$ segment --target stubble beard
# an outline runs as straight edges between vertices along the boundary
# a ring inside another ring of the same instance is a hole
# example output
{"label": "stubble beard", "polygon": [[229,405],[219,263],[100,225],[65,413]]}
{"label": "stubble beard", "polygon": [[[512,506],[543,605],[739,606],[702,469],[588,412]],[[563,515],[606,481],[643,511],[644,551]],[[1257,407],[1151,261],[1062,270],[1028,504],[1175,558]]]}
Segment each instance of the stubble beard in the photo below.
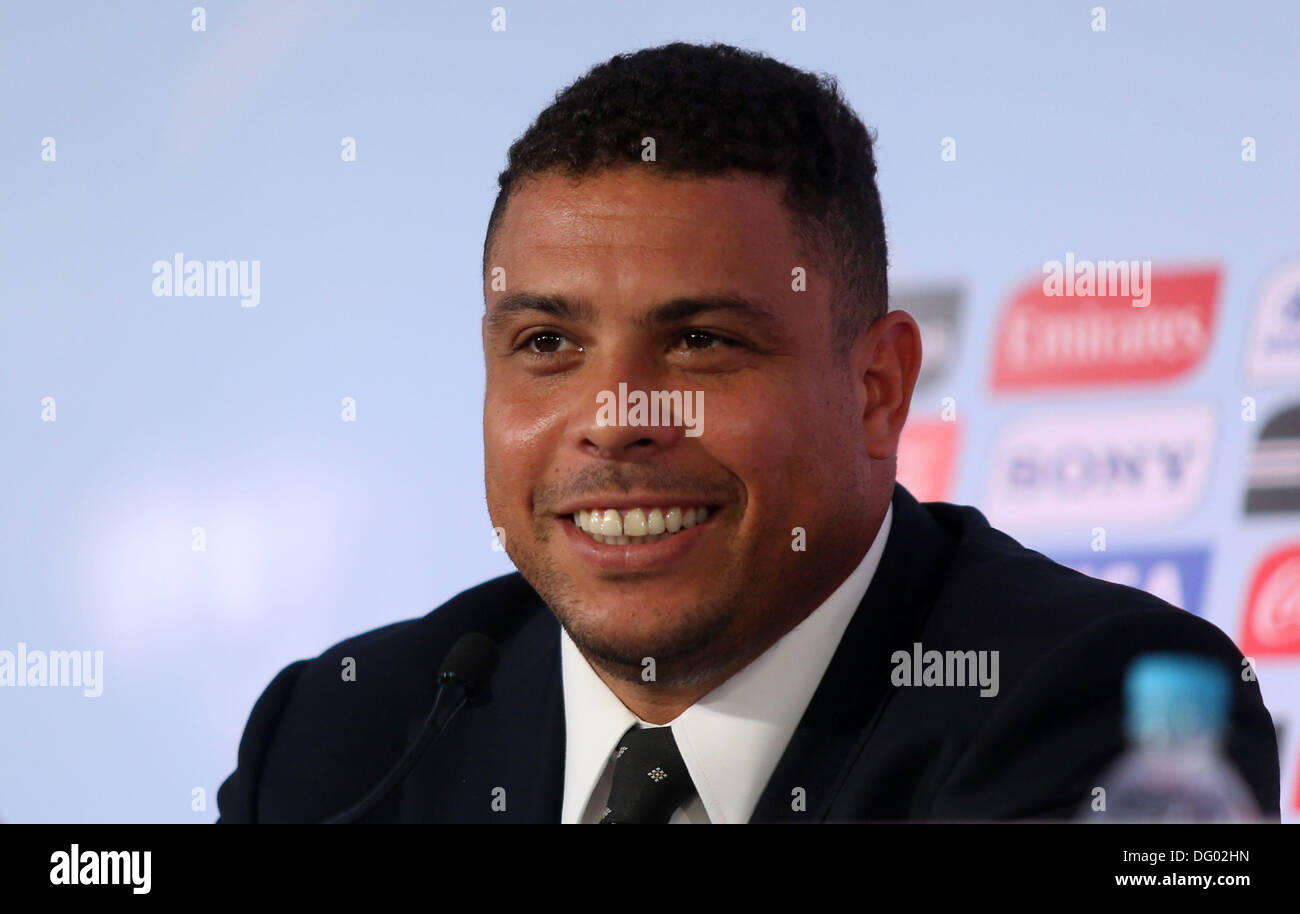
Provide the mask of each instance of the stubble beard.
{"label": "stubble beard", "polygon": [[[675,613],[672,625],[641,637],[611,636],[601,629],[568,574],[558,570],[544,559],[552,530],[533,529],[536,547],[506,550],[517,568],[546,604],[585,657],[613,677],[651,687],[677,687],[693,685],[717,676],[733,666],[745,647],[745,640],[737,628],[744,598],[738,586],[743,575],[735,565],[730,566],[708,582],[709,597],[688,610]],[[653,669],[653,679],[646,678],[646,670]]]}

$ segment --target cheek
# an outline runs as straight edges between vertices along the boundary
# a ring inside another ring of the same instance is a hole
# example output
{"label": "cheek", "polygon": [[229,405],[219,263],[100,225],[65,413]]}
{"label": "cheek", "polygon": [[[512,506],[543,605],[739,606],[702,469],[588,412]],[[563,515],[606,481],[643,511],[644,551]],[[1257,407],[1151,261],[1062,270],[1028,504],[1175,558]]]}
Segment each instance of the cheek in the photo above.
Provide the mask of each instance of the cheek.
{"label": "cheek", "polygon": [[547,438],[550,425],[546,418],[537,416],[534,411],[510,406],[496,407],[489,405],[489,416],[485,424],[489,446],[502,456],[503,460],[514,462],[526,459],[528,455],[537,451]]}
{"label": "cheek", "polygon": [[816,446],[807,429],[790,419],[801,414],[802,409],[789,401],[781,401],[768,393],[738,400],[718,401],[713,413],[706,419],[706,433],[701,439],[711,458],[726,468],[739,480],[748,501],[745,511],[753,516],[767,515],[786,501],[785,493],[800,481],[794,474],[806,463],[806,451]]}
{"label": "cheek", "polygon": [[851,485],[840,486],[848,477],[845,424],[848,420],[835,400],[829,400],[825,392],[804,390],[793,384],[736,400],[720,401],[706,424],[706,446],[713,457],[739,479],[748,500],[745,523],[788,532],[790,524],[815,525],[817,518],[832,512],[833,506],[852,493]]}
{"label": "cheek", "polygon": [[525,403],[489,396],[486,402],[484,425],[484,451],[489,501],[498,506],[511,506],[528,500],[533,489],[540,483],[554,446],[555,412],[533,402]]}

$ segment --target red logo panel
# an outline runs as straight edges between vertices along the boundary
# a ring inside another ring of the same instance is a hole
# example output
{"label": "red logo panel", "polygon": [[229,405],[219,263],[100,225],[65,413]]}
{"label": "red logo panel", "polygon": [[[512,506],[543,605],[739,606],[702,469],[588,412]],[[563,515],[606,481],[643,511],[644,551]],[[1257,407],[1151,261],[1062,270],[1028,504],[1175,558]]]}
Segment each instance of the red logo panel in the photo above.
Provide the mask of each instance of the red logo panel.
{"label": "red logo panel", "polygon": [[919,501],[950,501],[958,438],[957,423],[941,421],[909,421],[904,427],[899,444],[897,463],[897,480]]}
{"label": "red logo panel", "polygon": [[1188,372],[1203,360],[1211,343],[1220,276],[1217,268],[1153,271],[1150,276],[1150,302],[1135,308],[1133,295],[1048,295],[1041,277],[1021,287],[1004,310],[996,336],[992,388],[1004,392],[1166,381]]}
{"label": "red logo panel", "polygon": [[1239,644],[1243,653],[1250,656],[1300,655],[1300,544],[1292,544],[1274,551],[1258,565],[1251,581],[1246,609],[1243,615],[1243,629]]}

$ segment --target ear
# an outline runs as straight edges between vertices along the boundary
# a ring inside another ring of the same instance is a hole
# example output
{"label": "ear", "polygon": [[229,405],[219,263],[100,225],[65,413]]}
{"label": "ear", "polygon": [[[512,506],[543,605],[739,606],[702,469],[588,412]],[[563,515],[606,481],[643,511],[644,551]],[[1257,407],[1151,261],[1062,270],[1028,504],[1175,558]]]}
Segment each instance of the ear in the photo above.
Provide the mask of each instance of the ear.
{"label": "ear", "polygon": [[906,311],[892,311],[877,320],[859,336],[851,355],[851,365],[862,405],[862,419],[868,454],[875,459],[888,459],[896,456],[899,438],[907,417],[922,358],[920,330],[915,320]]}

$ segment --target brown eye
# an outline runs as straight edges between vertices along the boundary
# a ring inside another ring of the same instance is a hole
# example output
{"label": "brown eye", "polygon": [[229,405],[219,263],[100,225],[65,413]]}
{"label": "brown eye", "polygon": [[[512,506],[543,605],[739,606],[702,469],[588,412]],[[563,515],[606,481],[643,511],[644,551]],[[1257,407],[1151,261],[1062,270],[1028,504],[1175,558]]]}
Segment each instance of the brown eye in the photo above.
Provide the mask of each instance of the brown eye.
{"label": "brown eye", "polygon": [[744,343],[712,331],[697,329],[691,329],[683,332],[678,338],[679,347],[689,350],[706,351],[740,348],[746,348]]}
{"label": "brown eye", "polygon": [[537,354],[546,354],[561,351],[561,347],[569,341],[561,334],[549,331],[543,331],[531,335],[524,342],[524,347]]}
{"label": "brown eye", "polygon": [[719,341],[719,338],[712,334],[704,331],[689,331],[681,338],[687,343],[687,348],[698,349],[710,348],[713,343]]}

